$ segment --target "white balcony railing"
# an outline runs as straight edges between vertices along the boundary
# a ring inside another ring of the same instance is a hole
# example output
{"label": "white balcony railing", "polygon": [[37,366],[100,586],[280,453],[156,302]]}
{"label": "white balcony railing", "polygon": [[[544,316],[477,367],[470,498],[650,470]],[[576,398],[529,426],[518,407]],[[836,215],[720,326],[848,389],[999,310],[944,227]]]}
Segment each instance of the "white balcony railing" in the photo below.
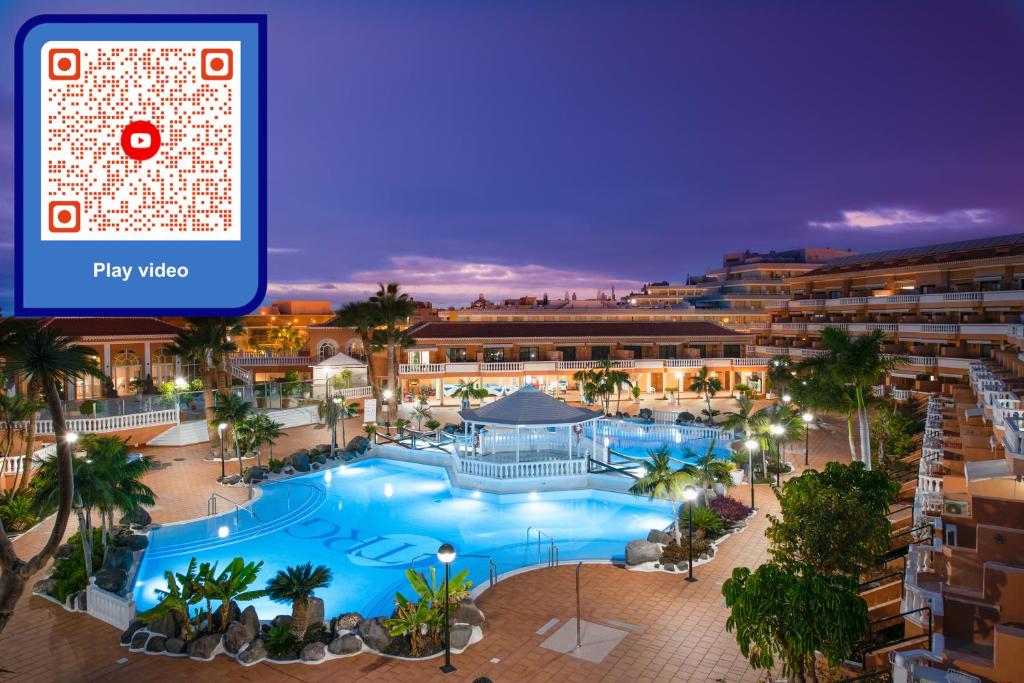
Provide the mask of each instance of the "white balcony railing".
{"label": "white balcony railing", "polygon": [[[66,419],[66,427],[68,431],[81,434],[90,433],[106,433],[141,427],[154,426],[175,423],[178,417],[178,411],[171,409],[115,416]],[[36,420],[36,433],[40,435],[54,435],[52,420]]]}
{"label": "white balcony railing", "polygon": [[523,370],[523,364],[518,362],[485,362],[480,364],[480,372],[485,372],[489,373],[498,372],[518,372]]}

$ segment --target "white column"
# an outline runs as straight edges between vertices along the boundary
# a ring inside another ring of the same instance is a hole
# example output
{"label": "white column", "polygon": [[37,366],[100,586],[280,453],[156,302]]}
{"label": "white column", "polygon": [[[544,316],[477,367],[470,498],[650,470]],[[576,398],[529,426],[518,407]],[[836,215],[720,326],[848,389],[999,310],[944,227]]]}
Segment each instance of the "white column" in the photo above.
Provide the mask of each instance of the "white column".
{"label": "white column", "polygon": [[111,351],[109,343],[103,343],[103,366],[104,372],[107,376],[111,376]]}
{"label": "white column", "polygon": [[145,340],[144,345],[143,379],[148,376],[152,377],[151,362],[151,342]]}

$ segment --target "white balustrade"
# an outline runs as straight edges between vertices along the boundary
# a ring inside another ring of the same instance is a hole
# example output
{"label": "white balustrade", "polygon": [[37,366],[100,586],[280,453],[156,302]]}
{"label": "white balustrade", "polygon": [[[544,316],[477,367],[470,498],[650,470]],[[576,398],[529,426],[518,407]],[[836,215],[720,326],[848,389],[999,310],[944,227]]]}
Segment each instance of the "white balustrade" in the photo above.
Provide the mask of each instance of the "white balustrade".
{"label": "white balustrade", "polygon": [[[65,420],[67,431],[81,433],[105,433],[143,427],[175,423],[178,417],[178,411],[172,409],[114,416],[84,418],[74,418]],[[53,420],[36,420],[36,433],[40,435],[54,435]]]}
{"label": "white balustrade", "polygon": [[456,456],[460,473],[497,479],[524,479],[545,478],[561,476],[578,476],[587,474],[586,459],[580,458],[531,462],[505,463],[491,462],[483,459],[465,458]]}
{"label": "white balustrade", "polygon": [[517,372],[522,371],[523,368],[522,363],[516,362],[485,362],[480,364],[480,372]]}
{"label": "white balustrade", "polygon": [[136,608],[132,594],[120,596],[97,587],[92,577],[86,589],[86,597],[87,613],[92,616],[119,629],[126,629],[136,614]]}

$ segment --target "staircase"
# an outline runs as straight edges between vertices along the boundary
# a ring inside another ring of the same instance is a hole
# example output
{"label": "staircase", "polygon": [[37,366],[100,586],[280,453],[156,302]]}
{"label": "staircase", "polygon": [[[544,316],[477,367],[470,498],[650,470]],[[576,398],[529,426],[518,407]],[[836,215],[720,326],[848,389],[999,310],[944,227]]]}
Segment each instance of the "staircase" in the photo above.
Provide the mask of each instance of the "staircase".
{"label": "staircase", "polygon": [[[203,420],[182,423],[172,427],[147,443],[151,446],[182,446],[205,442],[209,439],[206,425]],[[307,406],[303,407],[269,411],[265,414],[286,428],[302,426],[313,424],[319,421],[317,406]]]}

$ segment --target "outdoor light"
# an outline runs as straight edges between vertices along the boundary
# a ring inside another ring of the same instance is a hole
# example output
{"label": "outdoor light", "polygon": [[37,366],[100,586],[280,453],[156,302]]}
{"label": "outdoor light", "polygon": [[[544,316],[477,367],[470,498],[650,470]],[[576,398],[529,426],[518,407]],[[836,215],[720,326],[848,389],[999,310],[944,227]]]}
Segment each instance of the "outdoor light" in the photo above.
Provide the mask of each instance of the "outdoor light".
{"label": "outdoor light", "polygon": [[784,434],[786,430],[782,425],[776,424],[772,424],[770,427],[770,433],[776,437],[776,453],[779,460],[777,468],[776,481],[776,487],[781,485],[780,479],[781,475],[781,458],[782,460],[781,446],[779,442],[779,437]]}
{"label": "outdoor light", "polygon": [[188,387],[188,382],[184,378],[180,377],[176,377],[174,381],[175,386],[179,389],[184,389]]}
{"label": "outdoor light", "polygon": [[382,395],[385,400],[389,400],[393,397],[393,392],[389,389],[385,389]]}
{"label": "outdoor light", "polygon": [[755,505],[755,493],[753,471],[753,452],[759,448],[759,442],[753,439],[747,439],[744,444],[748,452],[748,475],[750,484],[751,504],[751,508],[754,509]]}
{"label": "outdoor light", "polygon": [[695,500],[698,496],[698,492],[695,486],[689,485],[684,488],[682,493],[683,497],[687,502],[691,502]]}
{"label": "outdoor light", "polygon": [[391,483],[386,483],[384,487],[384,493],[385,497],[389,498],[393,496],[394,492],[394,489]]}
{"label": "outdoor light", "polygon": [[808,424],[812,422],[814,418],[812,414],[808,412],[805,412],[802,416],[803,421]]}
{"label": "outdoor light", "polygon": [[782,435],[785,431],[784,427],[780,425],[776,424],[772,424],[770,427],[770,431],[772,435],[778,436]]}
{"label": "outdoor light", "polygon": [[223,433],[223,431],[227,428],[228,424],[223,422],[218,425],[218,432]]}
{"label": "outdoor light", "polygon": [[69,432],[65,434],[65,441],[70,444],[74,444],[78,440],[79,436],[76,432]]}
{"label": "outdoor light", "polygon": [[438,560],[444,565],[445,573],[445,598],[444,623],[445,645],[445,663],[439,668],[443,673],[447,674],[455,671],[455,667],[451,664],[450,629],[449,615],[450,611],[449,583],[450,575],[450,566],[456,557],[456,552],[454,547],[448,543],[443,543],[437,551]]}
{"label": "outdoor light", "polygon": [[787,403],[791,402],[792,398],[789,394],[785,394],[782,396],[782,400],[784,404],[789,404]]}
{"label": "outdoor light", "polygon": [[225,455],[224,432],[228,425],[224,421],[218,425],[218,433],[220,440],[220,456],[222,473],[221,477],[222,481],[226,476],[225,465]]}
{"label": "outdoor light", "polygon": [[692,507],[693,501],[697,499],[698,493],[697,488],[692,485],[688,485],[682,490],[683,499],[687,502],[688,540],[688,575],[685,581],[692,582],[697,580],[693,575],[693,534]]}
{"label": "outdoor light", "polygon": [[746,448],[750,451],[755,451],[758,447],[758,442],[753,439],[747,439],[744,444]]}
{"label": "outdoor light", "polygon": [[806,426],[805,431],[805,468],[809,467],[809,426],[814,418],[813,414],[809,412],[806,412],[801,416]]}
{"label": "outdoor light", "polygon": [[479,490],[474,490],[472,494],[473,499],[474,498],[480,498],[482,494]]}
{"label": "outdoor light", "polygon": [[218,528],[218,538],[226,538],[229,534],[229,528],[225,525],[223,525]]}

